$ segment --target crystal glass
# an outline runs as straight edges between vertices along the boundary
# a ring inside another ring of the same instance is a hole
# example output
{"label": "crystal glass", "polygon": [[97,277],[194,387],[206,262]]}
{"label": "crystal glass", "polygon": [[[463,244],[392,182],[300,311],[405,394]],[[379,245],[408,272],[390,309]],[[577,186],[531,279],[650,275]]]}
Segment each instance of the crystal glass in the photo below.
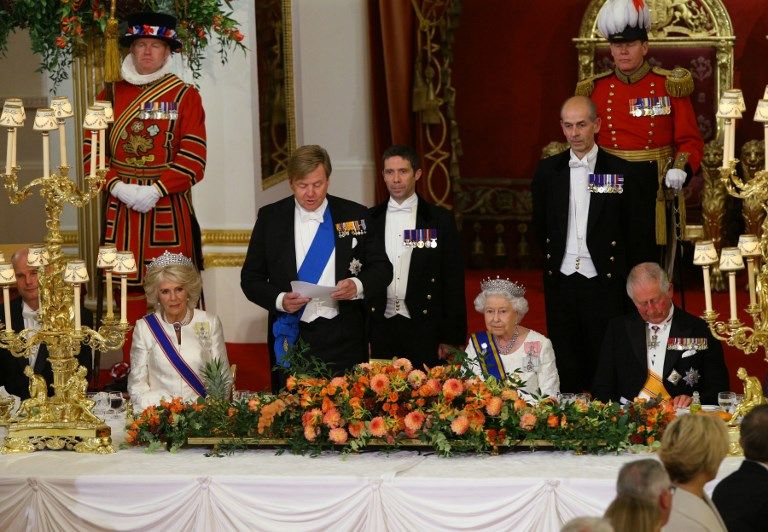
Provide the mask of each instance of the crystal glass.
{"label": "crystal glass", "polygon": [[121,414],[125,412],[125,398],[121,392],[110,392],[108,396],[109,406],[109,413],[113,415],[117,415]]}
{"label": "crystal glass", "polygon": [[92,411],[95,415],[100,416],[104,416],[108,413],[109,409],[109,393],[101,391],[103,392],[91,392],[87,394],[90,399],[95,402]]}
{"label": "crystal glass", "polygon": [[723,411],[730,412],[734,406],[736,396],[737,395],[733,392],[728,391],[718,392],[718,404]]}

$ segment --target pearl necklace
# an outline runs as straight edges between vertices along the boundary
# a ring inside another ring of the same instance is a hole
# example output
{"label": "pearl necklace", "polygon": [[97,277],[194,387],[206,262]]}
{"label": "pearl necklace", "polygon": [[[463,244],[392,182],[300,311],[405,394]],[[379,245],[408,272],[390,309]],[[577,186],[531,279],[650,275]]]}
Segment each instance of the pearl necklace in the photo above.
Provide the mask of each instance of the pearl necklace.
{"label": "pearl necklace", "polygon": [[502,346],[500,342],[498,342],[499,352],[502,355],[506,355],[510,354],[515,343],[518,338],[519,334],[519,325],[516,325],[511,338],[509,342]]}

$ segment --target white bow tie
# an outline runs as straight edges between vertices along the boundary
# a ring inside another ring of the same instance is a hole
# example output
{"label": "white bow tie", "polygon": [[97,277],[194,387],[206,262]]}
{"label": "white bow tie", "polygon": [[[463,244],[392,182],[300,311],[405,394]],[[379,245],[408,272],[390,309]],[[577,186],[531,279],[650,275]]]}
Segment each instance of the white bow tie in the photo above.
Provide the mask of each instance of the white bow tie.
{"label": "white bow tie", "polygon": [[589,171],[591,171],[590,163],[587,159],[581,160],[575,159],[571,159],[568,164],[570,168],[578,168],[582,167],[588,170]]}
{"label": "white bow tie", "polygon": [[413,210],[411,206],[401,206],[389,205],[388,207],[388,211],[389,213],[393,213],[400,212],[409,213]]}
{"label": "white bow tie", "polygon": [[319,223],[323,223],[323,214],[316,211],[305,213],[303,211],[301,214],[301,222],[313,221],[317,221]]}
{"label": "white bow tie", "polygon": [[30,319],[37,320],[38,315],[38,311],[36,311],[29,309],[24,308],[22,311],[22,315],[23,319]]}

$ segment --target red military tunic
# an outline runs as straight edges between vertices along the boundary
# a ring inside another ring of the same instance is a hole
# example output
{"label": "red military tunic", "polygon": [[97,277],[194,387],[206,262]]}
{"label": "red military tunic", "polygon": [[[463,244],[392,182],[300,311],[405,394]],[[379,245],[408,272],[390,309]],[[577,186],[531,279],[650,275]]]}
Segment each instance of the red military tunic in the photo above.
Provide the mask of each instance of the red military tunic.
{"label": "red military tunic", "polygon": [[[138,267],[138,274],[129,278],[129,285],[142,285],[146,263],[166,250],[191,257],[200,267],[200,231],[195,217],[191,199],[191,187],[203,179],[206,160],[206,137],[202,102],[198,91],[171,73],[154,82],[139,87],[122,80],[116,84],[113,104],[115,121],[110,129],[109,144],[111,155],[106,187],[107,198],[105,216],[104,241],[115,245],[120,250],[129,250],[134,253]],[[130,208],[108,192],[119,180],[129,184],[154,185],[161,195],[155,207],[146,213],[140,213]],[[90,158],[90,139],[86,139],[85,162],[88,169]],[[157,111],[150,118],[140,116],[146,106]]]}
{"label": "red military tunic", "polygon": [[[600,147],[617,150],[650,150],[669,146],[673,148],[675,167],[683,169],[687,161],[694,173],[698,171],[703,154],[703,142],[689,96],[674,96],[667,90],[667,77],[661,69],[652,69],[646,61],[639,71],[629,76],[617,71],[595,80],[591,96],[596,105],[602,124],[596,140]],[[672,107],[658,115],[633,116],[632,111],[639,100],[650,99],[668,97]]]}

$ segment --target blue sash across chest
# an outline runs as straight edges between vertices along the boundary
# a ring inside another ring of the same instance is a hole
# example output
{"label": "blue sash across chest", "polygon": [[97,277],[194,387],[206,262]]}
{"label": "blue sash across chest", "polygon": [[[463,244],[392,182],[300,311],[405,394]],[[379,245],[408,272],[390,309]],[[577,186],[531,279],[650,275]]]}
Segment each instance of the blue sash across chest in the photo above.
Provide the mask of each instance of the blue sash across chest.
{"label": "blue sash across chest", "polygon": [[[298,280],[317,284],[335,248],[334,227],[330,212],[330,207],[326,206],[322,222],[318,227],[317,231],[303,261],[297,273]],[[286,352],[297,342],[299,335],[299,322],[304,309],[292,314],[280,312],[273,325],[273,334],[275,338],[274,348],[277,364],[288,368],[288,363],[284,359]]]}
{"label": "blue sash across chest", "polygon": [[168,360],[182,378],[199,396],[204,397],[207,395],[204,384],[195,372],[186,362],[181,356],[159,321],[155,314],[148,314],[144,319],[158,344]]}
{"label": "blue sash across chest", "polygon": [[495,342],[493,336],[484,331],[471,334],[470,339],[474,348],[481,366],[482,371],[484,375],[494,376],[498,380],[502,380],[505,375],[504,367],[499,353],[499,349]]}

